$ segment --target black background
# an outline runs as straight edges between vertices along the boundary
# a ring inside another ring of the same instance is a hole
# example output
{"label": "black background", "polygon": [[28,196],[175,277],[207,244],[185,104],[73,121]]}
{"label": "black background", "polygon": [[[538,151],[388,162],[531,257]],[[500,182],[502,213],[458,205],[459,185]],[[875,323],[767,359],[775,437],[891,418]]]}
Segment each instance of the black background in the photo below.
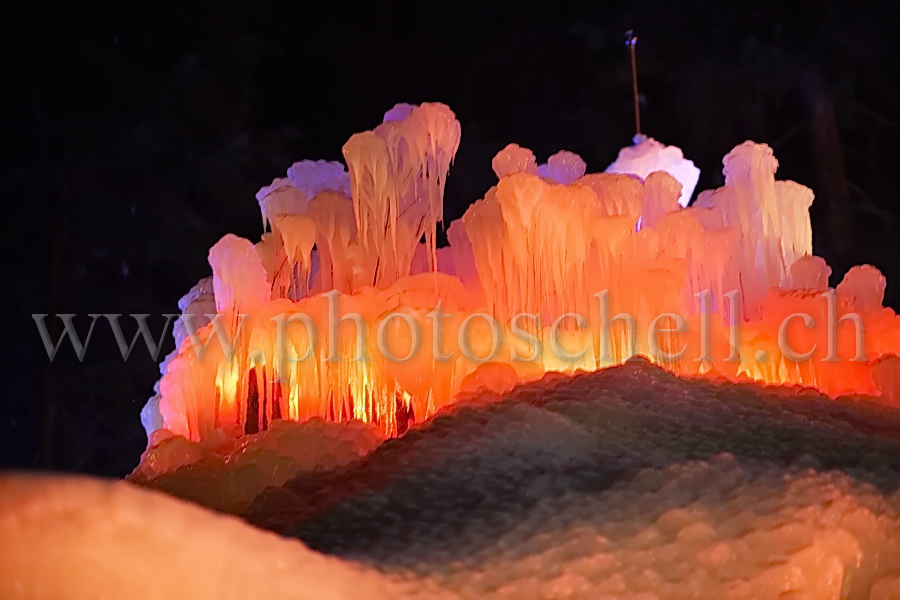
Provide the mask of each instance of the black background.
{"label": "black background", "polygon": [[198,279],[208,274],[207,251],[225,232],[257,239],[262,227],[254,193],[300,158],[340,160],[340,148],[352,133],[372,128],[395,102],[441,101],[449,105],[462,123],[463,139],[447,188],[445,215],[451,221],[495,182],[489,159],[510,141],[533,149],[540,161],[561,148],[580,153],[591,171],[603,170],[634,134],[629,63],[622,36],[627,28],[637,30],[643,130],[665,143],[678,145],[703,170],[698,190],[721,185],[721,158],[746,138],[771,144],[781,164],[779,176],[811,186],[818,196],[812,210],[815,251],[834,267],[833,286],[852,264],[873,263],[889,277],[887,304],[900,306],[897,187],[900,146],[896,30],[900,20],[892,3],[634,1],[613,3],[490,6],[486,3],[353,4],[222,0],[178,3],[23,3],[3,8],[3,205],[7,213],[5,289],[15,304],[5,337],[0,454],[3,467],[69,470],[121,476],[134,467],[146,442],[137,416],[159,374],[143,348],[123,363],[107,325],[99,323],[82,364],[66,346],[51,364],[40,342],[32,313],[167,313]]}

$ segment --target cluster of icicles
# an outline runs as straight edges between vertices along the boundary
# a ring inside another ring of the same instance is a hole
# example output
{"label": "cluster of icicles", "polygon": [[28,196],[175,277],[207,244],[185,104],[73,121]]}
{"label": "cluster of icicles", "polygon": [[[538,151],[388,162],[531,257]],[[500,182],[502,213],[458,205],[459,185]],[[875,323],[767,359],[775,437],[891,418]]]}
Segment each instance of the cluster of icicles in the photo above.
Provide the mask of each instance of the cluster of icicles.
{"label": "cluster of icicles", "polygon": [[[835,290],[828,289],[829,266],[812,254],[811,189],[773,177],[778,164],[769,146],[745,142],[724,157],[725,187],[703,193],[686,208],[699,173],[678,149],[639,137],[606,172],[586,174],[582,158],[562,150],[540,166],[531,151],[511,144],[492,160],[499,182],[447,228],[449,247],[435,247],[446,178],[460,141],[460,124],[443,104],[396,105],[376,129],[352,136],[342,149],[347,163],[302,161],[257,194],[265,231],[257,243],[228,234],[209,251],[213,277],[202,281],[178,305],[199,327],[195,337],[207,344],[201,359],[182,321],[176,325],[177,350],[162,364],[163,378],[142,416],[149,433],[159,428],[195,440],[259,432],[278,419],[362,420],[373,424],[386,435],[398,434],[469,392],[484,388],[501,392],[551,371],[597,370],[640,353],[679,375],[705,374],[812,386],[831,395],[864,394],[899,400],[900,317],[882,307],[885,279],[873,266],[852,268]],[[653,348],[648,328],[674,329],[655,318],[666,313],[684,316],[682,331],[657,334],[658,348]],[[781,352],[777,337],[784,324],[796,351],[817,348],[802,362]],[[637,329],[633,338],[622,320],[606,325],[618,313],[631,314]],[[376,343],[374,332],[383,323],[391,358]],[[236,342],[232,355],[216,337],[223,333]],[[840,320],[836,339],[828,339],[826,322]],[[357,314],[329,331],[330,317]],[[413,351],[413,321],[421,334],[417,353]],[[796,312],[808,315],[819,325],[788,317]],[[209,321],[208,313],[219,313],[219,331]],[[470,352],[461,352],[455,343],[464,337]],[[564,353],[545,350],[554,342]]]}

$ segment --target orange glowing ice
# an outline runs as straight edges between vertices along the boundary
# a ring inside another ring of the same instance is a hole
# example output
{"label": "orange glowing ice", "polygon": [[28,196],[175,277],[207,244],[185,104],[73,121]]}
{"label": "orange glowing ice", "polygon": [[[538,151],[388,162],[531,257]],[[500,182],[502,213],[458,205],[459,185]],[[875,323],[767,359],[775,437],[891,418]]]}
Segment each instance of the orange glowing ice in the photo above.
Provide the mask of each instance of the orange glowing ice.
{"label": "orange glowing ice", "polygon": [[[829,267],[812,253],[811,189],[774,178],[778,164],[769,146],[745,141],[724,158],[725,186],[703,193],[685,209],[682,182],[697,178],[677,148],[662,146],[624,151],[614,170],[638,173],[585,173],[585,162],[566,150],[539,165],[532,151],[510,144],[491,163],[500,181],[448,228],[449,248],[436,248],[436,227],[441,221],[445,180],[460,142],[460,125],[448,107],[438,104],[395,106],[376,129],[352,136],[343,149],[348,171],[338,163],[304,161],[257,194],[266,231],[257,244],[228,234],[209,251],[217,318],[191,334],[180,329],[178,354],[170,359],[159,386],[157,426],[198,441],[223,432],[236,436],[265,429],[276,419],[358,419],[375,424],[386,435],[398,434],[464,394],[485,387],[499,392],[552,371],[596,370],[640,353],[677,374],[704,374],[812,386],[829,394],[880,394],[890,402],[898,401],[900,318],[882,306],[885,278],[870,265],[852,269],[834,291],[828,288]],[[180,307],[189,314],[209,304],[208,296],[196,291]],[[662,153],[671,172],[637,163],[650,151]]]}

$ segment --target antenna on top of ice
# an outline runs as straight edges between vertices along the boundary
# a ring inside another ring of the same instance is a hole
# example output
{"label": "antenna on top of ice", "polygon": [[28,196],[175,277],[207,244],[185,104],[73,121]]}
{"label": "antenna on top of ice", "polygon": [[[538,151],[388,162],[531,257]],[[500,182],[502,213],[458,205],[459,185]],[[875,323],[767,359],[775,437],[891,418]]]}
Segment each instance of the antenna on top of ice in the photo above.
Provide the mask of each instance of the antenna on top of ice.
{"label": "antenna on top of ice", "polygon": [[636,44],[638,39],[633,30],[628,30],[625,34],[625,42],[629,49],[630,55],[633,94],[634,110],[635,126],[636,136],[641,136],[640,111],[640,105],[637,73],[636,50]]}

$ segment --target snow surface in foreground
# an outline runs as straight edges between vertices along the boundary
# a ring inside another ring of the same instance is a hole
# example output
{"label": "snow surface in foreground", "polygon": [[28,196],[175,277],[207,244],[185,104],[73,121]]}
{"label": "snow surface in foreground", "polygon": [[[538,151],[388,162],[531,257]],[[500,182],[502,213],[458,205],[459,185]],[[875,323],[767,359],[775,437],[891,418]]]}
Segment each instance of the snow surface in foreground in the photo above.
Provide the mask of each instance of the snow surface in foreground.
{"label": "snow surface in foreground", "polygon": [[[124,484],[44,479],[8,479],[2,483],[0,596],[17,589],[63,598],[54,582],[65,581],[69,591],[85,584],[119,598],[127,592],[199,598],[247,595],[262,597],[392,597],[429,596],[513,598],[900,598],[900,410],[865,399],[830,400],[811,391],[683,380],[639,360],[621,367],[575,377],[555,376],[518,388],[502,399],[484,394],[367,453],[358,425],[352,445],[322,468],[296,467],[293,479],[244,503],[249,522],[292,536],[327,557],[229,518]],[[191,497],[192,479],[203,482],[208,467],[181,463],[174,492]],[[318,423],[285,428],[315,427],[317,441],[337,432]],[[267,445],[296,456],[288,443]]]}

